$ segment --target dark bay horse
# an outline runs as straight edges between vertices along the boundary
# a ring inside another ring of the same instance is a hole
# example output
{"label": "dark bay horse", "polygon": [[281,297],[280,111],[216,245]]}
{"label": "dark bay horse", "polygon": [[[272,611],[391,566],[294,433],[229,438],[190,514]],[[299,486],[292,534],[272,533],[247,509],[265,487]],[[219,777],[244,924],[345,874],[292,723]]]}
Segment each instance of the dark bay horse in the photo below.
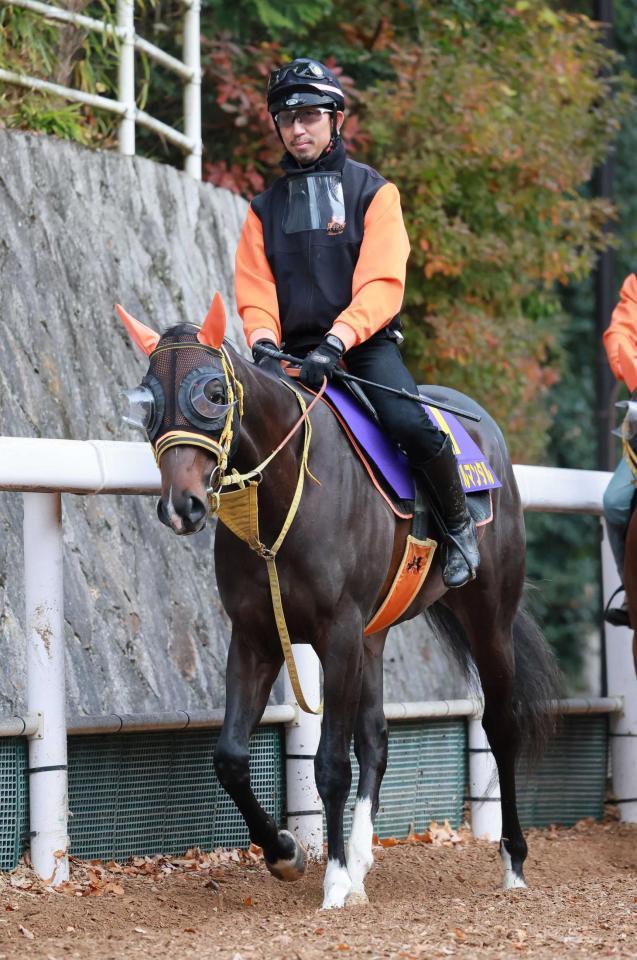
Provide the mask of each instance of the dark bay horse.
{"label": "dark bay horse", "polygon": [[[373,823],[387,760],[387,727],[383,712],[383,651],[387,628],[365,638],[364,628],[393,579],[411,523],[397,518],[374,488],[332,413],[320,401],[309,414],[312,431],[308,468],[319,483],[308,477],[296,514],[277,557],[282,602],[289,633],[295,642],[311,644],[319,656],[324,676],[324,710],[320,742],[315,759],[316,783],[326,811],[328,851],[323,908],[333,908],[365,898],[364,879],[372,864]],[[249,474],[259,465],[259,535],[263,544],[272,545],[282,530],[303,469],[304,430],[299,428],[265,467],[262,462],[284,441],[301,416],[297,395],[274,374],[248,362],[223,341],[226,318],[218,294],[202,327],[182,323],[160,336],[117,308],[134,341],[150,356],[149,372],[130,400],[159,460],[162,489],[157,511],[162,522],[181,535],[197,532],[206,524],[209,500],[232,469]],[[437,561],[402,620],[413,618],[435,603],[448,636],[469,670],[477,669],[484,696],[484,728],[496,761],[500,783],[503,832],[500,847],[506,888],[524,886],[523,865],[527,852],[516,809],[515,762],[523,746],[540,746],[551,728],[545,704],[554,695],[554,666],[537,627],[521,607],[525,545],[524,522],[518,493],[502,434],[493,420],[474,401],[454,391],[428,387],[429,394],[481,414],[481,422],[469,430],[503,483],[494,493],[494,518],[482,531],[478,577],[460,590],[445,591]],[[269,870],[280,879],[298,879],[305,869],[305,852],[290,832],[281,829],[257,802],[250,785],[248,741],[263,712],[283,658],[264,558],[219,522],[215,542],[215,564],[220,597],[233,625],[227,665],[226,715],[214,757],[217,775],[246,820],[252,842],[262,847]],[[353,736],[360,772],[352,832],[346,850],[343,834],[343,813],[351,782],[350,743]]]}

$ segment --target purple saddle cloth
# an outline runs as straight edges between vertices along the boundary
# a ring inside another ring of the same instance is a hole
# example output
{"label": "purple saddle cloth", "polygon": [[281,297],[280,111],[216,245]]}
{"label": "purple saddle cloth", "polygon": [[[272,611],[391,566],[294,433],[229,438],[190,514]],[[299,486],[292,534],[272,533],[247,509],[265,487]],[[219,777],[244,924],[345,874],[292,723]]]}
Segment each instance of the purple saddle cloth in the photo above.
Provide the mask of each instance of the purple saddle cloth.
{"label": "purple saddle cloth", "polygon": [[[372,461],[399,499],[412,501],[415,496],[414,480],[406,457],[388,438],[353,396],[348,389],[332,381],[327,387],[326,395],[347,425],[358,445]],[[480,449],[456,417],[452,414],[435,409],[423,403],[430,420],[437,426],[450,434],[457,459],[460,476],[466,493],[481,492],[500,487],[500,482]]]}

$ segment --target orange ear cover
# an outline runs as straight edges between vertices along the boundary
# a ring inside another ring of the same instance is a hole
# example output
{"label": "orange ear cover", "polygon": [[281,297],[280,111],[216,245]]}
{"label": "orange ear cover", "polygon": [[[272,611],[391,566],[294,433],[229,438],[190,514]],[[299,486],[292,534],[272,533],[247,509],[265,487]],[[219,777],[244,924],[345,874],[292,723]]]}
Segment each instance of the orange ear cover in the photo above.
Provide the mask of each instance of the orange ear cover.
{"label": "orange ear cover", "polygon": [[150,355],[157,345],[160,339],[160,335],[130,315],[119,304],[115,304],[119,316],[126,328],[132,341],[147,355]]}
{"label": "orange ear cover", "polygon": [[216,292],[210,308],[200,331],[197,335],[197,339],[202,343],[212,347],[216,349],[220,349],[225,335],[226,323],[226,314],[224,305],[220,293]]}

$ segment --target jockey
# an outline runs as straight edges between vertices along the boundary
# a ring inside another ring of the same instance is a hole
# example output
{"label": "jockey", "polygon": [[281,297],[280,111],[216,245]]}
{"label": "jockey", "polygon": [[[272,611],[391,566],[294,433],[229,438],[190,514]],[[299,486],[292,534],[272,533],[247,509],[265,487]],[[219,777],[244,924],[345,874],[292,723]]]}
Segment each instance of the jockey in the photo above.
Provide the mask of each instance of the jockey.
{"label": "jockey", "polygon": [[[391,387],[417,394],[417,386],[403,363],[398,345],[402,340],[399,312],[403,297],[409,245],[397,188],[372,168],[348,158],[340,133],[345,103],[342,89],[334,73],[317,61],[301,57],[272,72],[268,83],[267,106],[285,150],[281,165],[284,172],[269,189],[252,200],[238,246],[236,262],[236,299],[247,341],[256,363],[268,361],[260,347],[266,344],[304,358],[299,378],[310,388],[318,391],[325,377],[329,380],[342,359],[350,373]],[[447,587],[460,587],[474,578],[479,562],[475,521],[470,517],[450,438],[431,423],[423,407],[410,400],[369,387],[364,387],[388,436],[403,449],[413,470],[423,472],[436,495],[448,533],[442,576]]]}
{"label": "jockey", "polygon": [[[620,292],[620,300],[612,314],[611,321],[603,336],[603,340],[612,372],[618,380],[625,382],[632,395],[637,389],[637,275],[633,272],[625,280]],[[604,494],[603,507],[610,544],[622,583],[624,579],[623,571],[625,552],[625,540],[629,522],[635,502],[635,480],[626,460],[622,457]],[[606,611],[604,619],[616,626],[631,626],[626,598],[621,606]]]}

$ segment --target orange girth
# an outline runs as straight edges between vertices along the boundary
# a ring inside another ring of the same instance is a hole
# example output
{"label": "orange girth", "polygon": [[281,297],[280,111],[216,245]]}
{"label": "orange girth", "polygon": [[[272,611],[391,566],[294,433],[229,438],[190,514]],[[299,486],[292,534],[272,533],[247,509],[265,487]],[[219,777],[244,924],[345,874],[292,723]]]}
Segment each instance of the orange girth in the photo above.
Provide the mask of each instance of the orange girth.
{"label": "orange girth", "polygon": [[364,635],[368,636],[393,624],[409,607],[423,584],[429,570],[437,544],[433,539],[420,540],[408,535],[401,563],[387,595],[385,599],[365,628]]}

